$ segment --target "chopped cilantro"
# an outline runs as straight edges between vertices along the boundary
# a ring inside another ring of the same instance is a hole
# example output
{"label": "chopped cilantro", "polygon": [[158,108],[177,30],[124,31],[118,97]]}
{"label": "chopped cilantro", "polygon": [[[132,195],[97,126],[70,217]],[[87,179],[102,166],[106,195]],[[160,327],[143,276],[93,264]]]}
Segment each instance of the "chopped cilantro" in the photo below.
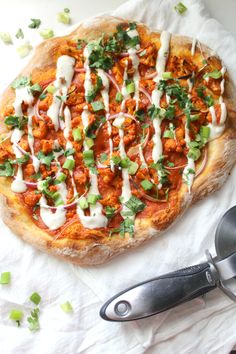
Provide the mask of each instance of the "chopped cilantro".
{"label": "chopped cilantro", "polygon": [[91,52],[89,56],[89,66],[92,68],[98,68],[102,69],[106,71],[110,69],[112,66],[113,60],[112,62],[112,57],[106,53],[104,46],[102,44],[102,39],[99,40],[90,42],[88,45]]}
{"label": "chopped cilantro", "polygon": [[5,118],[4,122],[7,126],[11,126],[13,128],[17,128],[21,130],[27,124],[28,118],[23,116],[22,117],[14,116],[9,116]]}
{"label": "chopped cilantro", "polygon": [[31,82],[31,78],[29,77],[24,76],[20,77],[14,80],[11,85],[12,88],[16,89],[29,86]]}
{"label": "chopped cilantro", "polygon": [[105,208],[105,212],[106,216],[109,220],[113,217],[116,210],[116,208],[110,206],[106,206]]}
{"label": "chopped cilantro", "polygon": [[13,176],[14,174],[14,169],[12,165],[9,161],[7,161],[1,164],[0,165],[0,176],[2,177],[6,177]]}
{"label": "chopped cilantro", "polygon": [[83,48],[87,43],[86,41],[82,39],[78,39],[77,42],[77,49],[79,49],[79,50]]}
{"label": "chopped cilantro", "polygon": [[28,27],[32,29],[36,29],[40,27],[39,26],[41,25],[41,20],[39,19],[31,19],[31,23]]}
{"label": "chopped cilantro", "polygon": [[144,122],[145,120],[145,111],[142,109],[140,109],[135,112],[135,116],[140,122]]}

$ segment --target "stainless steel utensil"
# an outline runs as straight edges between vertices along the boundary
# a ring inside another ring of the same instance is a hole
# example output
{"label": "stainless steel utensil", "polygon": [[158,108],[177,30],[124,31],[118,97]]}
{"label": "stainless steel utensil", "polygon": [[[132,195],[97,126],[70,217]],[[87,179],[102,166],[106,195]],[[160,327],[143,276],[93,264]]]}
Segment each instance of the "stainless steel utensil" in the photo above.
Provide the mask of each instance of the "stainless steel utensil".
{"label": "stainless steel utensil", "polygon": [[183,303],[189,301],[218,287],[228,296],[236,302],[236,294],[227,286],[227,281],[236,276],[236,205],[225,213],[217,227],[215,238],[216,255],[213,259],[210,253],[206,251],[207,262],[182,269],[157,277],[135,285],[117,294],[107,301],[102,307],[100,311],[100,316],[104,319],[110,321],[128,321],[140,319],[157,314]]}

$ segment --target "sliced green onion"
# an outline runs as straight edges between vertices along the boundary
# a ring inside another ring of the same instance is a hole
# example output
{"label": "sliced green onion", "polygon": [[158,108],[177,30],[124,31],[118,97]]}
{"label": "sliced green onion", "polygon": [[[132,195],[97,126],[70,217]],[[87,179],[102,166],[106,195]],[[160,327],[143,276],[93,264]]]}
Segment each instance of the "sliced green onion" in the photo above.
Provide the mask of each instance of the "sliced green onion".
{"label": "sliced green onion", "polygon": [[201,155],[201,151],[197,148],[190,148],[188,153],[187,155],[188,157],[193,159],[194,161],[198,160]]}
{"label": "sliced green onion", "polygon": [[34,29],[39,28],[39,27],[41,24],[41,20],[39,19],[31,19],[32,22],[31,23],[28,27],[32,29]]}
{"label": "sliced green onion", "polygon": [[66,301],[66,302],[60,305],[61,309],[66,313],[70,313],[73,312],[73,308],[70,302],[68,301]]}
{"label": "sliced green onion", "polygon": [[121,92],[117,92],[116,97],[117,98],[115,98],[118,103],[122,102],[123,98],[123,96]]}
{"label": "sliced green onion", "polygon": [[36,83],[30,87],[30,91],[34,94],[34,93],[38,93],[42,92],[42,87],[37,83]]}
{"label": "sliced green onion", "polygon": [[75,128],[72,130],[72,134],[75,142],[76,140],[77,142],[82,140],[82,138],[81,129],[79,128]]}
{"label": "sliced green onion", "polygon": [[137,213],[141,211],[145,208],[146,205],[139,199],[133,195],[132,195],[129,200],[125,203],[125,206],[129,208],[133,213]]}
{"label": "sliced green onion", "polygon": [[19,28],[15,36],[16,36],[17,39],[22,38],[23,39],[24,38],[24,34],[21,28]]}
{"label": "sliced green onion", "polygon": [[9,284],[11,279],[11,273],[9,272],[3,272],[2,274],[1,272],[0,280],[0,284]]}
{"label": "sliced green onion", "polygon": [[99,111],[104,109],[104,105],[103,102],[99,101],[95,101],[91,103],[94,113],[95,112]]}
{"label": "sliced green onion", "polygon": [[67,12],[61,12],[57,14],[57,18],[58,22],[62,23],[67,25],[70,24],[71,20],[70,14]]}
{"label": "sliced green onion", "polygon": [[165,130],[163,136],[165,138],[169,138],[174,139],[174,135],[173,131],[169,130]]}
{"label": "sliced green onion", "polygon": [[8,32],[0,32],[0,39],[6,44],[13,44],[13,42],[11,36]]}
{"label": "sliced green onion", "polygon": [[88,206],[88,202],[86,198],[85,197],[81,197],[79,200],[79,204],[81,208],[82,210],[83,208],[83,210],[88,208],[89,204]]}
{"label": "sliced green onion", "polygon": [[85,138],[86,145],[87,145],[89,149],[93,146],[94,146],[94,140],[91,138]]}
{"label": "sliced green onion", "polygon": [[70,13],[70,9],[68,8],[64,8],[64,12],[66,13]]}
{"label": "sliced green onion", "polygon": [[196,115],[190,115],[190,121],[195,121],[199,119],[200,117],[200,115],[198,114],[194,114]]}
{"label": "sliced green onion", "polygon": [[138,163],[131,161],[130,160],[130,164],[128,168],[128,172],[130,175],[134,175],[137,171],[139,167]]}
{"label": "sliced green onion", "polygon": [[29,44],[31,43],[27,42],[26,43],[17,48],[17,52],[21,58],[23,58],[29,55],[31,51],[34,48]]}
{"label": "sliced green onion", "polygon": [[12,309],[9,314],[9,318],[12,320],[16,321],[18,324],[19,327],[20,323],[20,322],[23,317],[23,312],[21,310],[13,309]]}
{"label": "sliced green onion", "polygon": [[42,38],[44,39],[48,39],[54,37],[54,31],[51,29],[42,29],[39,33]]}
{"label": "sliced green onion", "polygon": [[87,200],[89,204],[94,205],[95,205],[98,200],[100,199],[100,195],[90,194],[89,196],[88,194]]}
{"label": "sliced green onion", "polygon": [[70,170],[70,171],[74,169],[75,165],[75,161],[72,159],[66,159],[66,160],[63,165],[63,168]]}
{"label": "sliced green onion", "polygon": [[210,128],[206,126],[201,126],[200,130],[200,134],[202,138],[208,139],[210,135]]}
{"label": "sliced green onion", "polygon": [[172,72],[165,72],[162,74],[162,78],[165,80],[171,79],[172,77]]}
{"label": "sliced green onion", "polygon": [[151,190],[153,188],[154,184],[148,180],[144,180],[142,181],[141,182],[141,186],[142,186],[144,190]]}
{"label": "sliced green onion", "polygon": [[126,90],[128,94],[131,94],[135,92],[135,86],[134,82],[130,82],[130,83],[126,85]]}
{"label": "sliced green onion", "polygon": [[203,77],[205,79],[208,77],[215,78],[213,79],[218,79],[222,77],[222,75],[221,71],[220,71],[216,69],[215,69],[211,72],[206,73]]}
{"label": "sliced green onion", "polygon": [[123,168],[128,168],[130,166],[130,162],[131,162],[129,158],[127,157],[123,159],[120,161],[120,166]]}
{"label": "sliced green onion", "polygon": [[67,176],[67,175],[61,172],[57,177],[56,180],[60,182],[64,182],[66,180]]}
{"label": "sliced green onion", "polygon": [[110,206],[106,206],[105,209],[106,216],[109,220],[110,219],[113,217],[116,210],[116,208]]}
{"label": "sliced green onion", "polygon": [[55,192],[52,196],[53,201],[54,199],[55,206],[59,206],[64,204],[64,203],[59,192]]}
{"label": "sliced green onion", "polygon": [[87,151],[83,151],[83,160],[86,166],[91,166],[94,162],[94,155],[93,150],[85,150]]}
{"label": "sliced green onion", "polygon": [[176,11],[177,12],[181,15],[185,13],[187,9],[187,7],[181,2],[179,2],[174,8]]}
{"label": "sliced green onion", "polygon": [[47,88],[47,92],[53,94],[56,92],[56,88],[52,85],[49,85]]}
{"label": "sliced green onion", "polygon": [[30,296],[30,300],[36,305],[37,305],[39,304],[41,300],[41,296],[36,292],[35,292]]}
{"label": "sliced green onion", "polygon": [[120,164],[121,160],[120,156],[115,155],[117,156],[112,156],[111,160],[113,161],[114,165],[116,165],[116,166]]}

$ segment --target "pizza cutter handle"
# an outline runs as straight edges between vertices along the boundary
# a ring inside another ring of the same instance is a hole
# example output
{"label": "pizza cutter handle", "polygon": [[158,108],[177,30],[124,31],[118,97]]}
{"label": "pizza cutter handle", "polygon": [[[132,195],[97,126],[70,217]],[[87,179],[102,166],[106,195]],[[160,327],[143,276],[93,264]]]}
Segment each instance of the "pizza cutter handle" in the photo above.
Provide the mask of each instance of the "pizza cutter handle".
{"label": "pizza cutter handle", "polygon": [[217,282],[215,279],[209,263],[204,263],[202,264],[196,265],[163,275],[138,284],[114,296],[103,305],[100,311],[100,316],[104,319],[110,321],[129,321],[144,318],[167,310],[187,301],[191,300],[215,288]]}

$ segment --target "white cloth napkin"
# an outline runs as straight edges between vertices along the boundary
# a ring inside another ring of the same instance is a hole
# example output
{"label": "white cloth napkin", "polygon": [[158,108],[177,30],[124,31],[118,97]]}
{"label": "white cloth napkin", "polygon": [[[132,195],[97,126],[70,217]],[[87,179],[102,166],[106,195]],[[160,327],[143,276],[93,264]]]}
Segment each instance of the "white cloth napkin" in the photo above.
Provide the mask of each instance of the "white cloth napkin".
{"label": "white cloth napkin", "polygon": [[[136,283],[158,275],[167,272],[205,260],[204,252],[208,247],[214,254],[214,232],[219,219],[228,208],[235,204],[236,192],[234,185],[236,171],[235,168],[223,188],[211,196],[192,207],[170,230],[160,237],[137,249],[119,257],[107,264],[93,268],[83,268],[63,262],[36,250],[15,237],[1,221],[0,254],[0,271],[12,271],[12,285],[0,286],[0,352],[4,354],[56,354],[88,354],[109,353],[120,354],[193,353],[197,354],[210,353],[227,354],[236,342],[235,324],[236,320],[236,308],[233,302],[218,290],[207,294],[205,298],[198,299],[156,316],[142,320],[128,323],[109,323],[100,319],[98,313],[103,302],[116,293]],[[178,15],[173,8],[178,1],[166,0],[132,0],[125,3],[115,11],[114,15],[144,22],[152,28],[163,29],[178,33],[195,37],[212,47],[222,57],[236,84],[236,41],[217,21],[209,17],[202,2],[198,0],[183,0],[189,10],[182,16]],[[13,308],[21,308],[27,314],[32,306],[28,300],[28,296],[36,290],[42,297],[40,319],[41,331],[31,334],[27,327],[26,315],[20,329],[8,319],[8,312]],[[71,302],[74,308],[74,314],[64,314],[58,305],[68,300]]]}

